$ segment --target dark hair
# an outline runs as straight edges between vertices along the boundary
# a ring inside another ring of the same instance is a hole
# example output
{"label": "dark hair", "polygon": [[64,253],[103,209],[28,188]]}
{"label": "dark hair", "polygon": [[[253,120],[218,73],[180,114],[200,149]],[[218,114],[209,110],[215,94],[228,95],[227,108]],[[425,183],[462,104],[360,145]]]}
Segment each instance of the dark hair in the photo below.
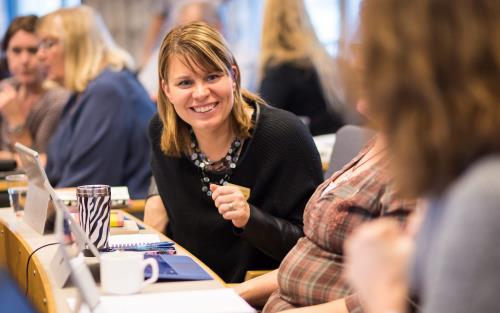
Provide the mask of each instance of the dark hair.
{"label": "dark hair", "polygon": [[29,15],[25,16],[20,16],[15,18],[10,24],[4,35],[1,46],[2,51],[6,53],[8,46],[11,39],[18,31],[22,30],[29,33],[35,33],[37,21],[38,21],[38,17],[34,15]]}
{"label": "dark hair", "polygon": [[500,152],[500,45],[498,41],[500,34],[500,1],[478,0],[366,0],[362,21],[363,42],[364,46],[365,84],[369,102],[377,116],[382,130],[387,136],[397,171],[399,182],[404,190],[413,195],[438,194],[448,187],[468,166],[485,155]]}

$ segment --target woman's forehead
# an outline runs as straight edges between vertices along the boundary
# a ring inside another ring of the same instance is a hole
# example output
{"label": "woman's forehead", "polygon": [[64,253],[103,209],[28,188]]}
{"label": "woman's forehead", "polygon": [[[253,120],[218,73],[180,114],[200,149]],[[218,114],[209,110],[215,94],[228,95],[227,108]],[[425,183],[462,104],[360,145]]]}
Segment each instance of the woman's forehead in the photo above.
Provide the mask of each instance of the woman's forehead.
{"label": "woman's forehead", "polygon": [[169,64],[171,66],[173,61],[176,60],[181,63],[188,68],[193,72],[197,74],[203,74],[215,71],[225,71],[225,68],[219,68],[214,62],[210,62],[204,58],[194,56],[177,54],[174,54],[170,57]]}
{"label": "woman's forehead", "polygon": [[42,19],[39,25],[37,26],[36,33],[41,37],[55,38],[60,39],[63,31],[62,22],[60,16],[56,15],[58,16],[49,16],[42,18]]}

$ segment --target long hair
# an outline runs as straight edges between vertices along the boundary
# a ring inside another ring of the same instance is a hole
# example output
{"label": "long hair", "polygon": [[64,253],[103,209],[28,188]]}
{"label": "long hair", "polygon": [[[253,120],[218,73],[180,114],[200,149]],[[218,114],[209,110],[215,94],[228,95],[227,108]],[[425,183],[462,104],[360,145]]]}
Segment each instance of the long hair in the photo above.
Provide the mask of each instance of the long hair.
{"label": "long hair", "polygon": [[312,66],[318,75],[323,95],[330,108],[344,115],[346,110],[343,106],[345,101],[336,64],[318,39],[304,4],[303,0],[266,0],[265,4],[261,42],[261,51],[259,65],[259,76],[261,80],[267,67],[277,66],[283,63],[294,63],[299,66]]}
{"label": "long hair", "polygon": [[473,162],[488,154],[500,152],[500,26],[500,2],[485,0],[366,0],[362,19],[362,32],[364,48],[365,78],[364,84],[382,130],[386,134],[396,162],[397,176],[402,187],[409,195],[437,194],[441,192]]}
{"label": "long hair", "polygon": [[[264,101],[257,96],[241,88],[241,80],[239,67],[227,44],[220,33],[204,22],[196,22],[180,26],[170,31],[163,40],[160,48],[158,64],[158,76],[159,82],[168,82],[168,76],[170,61],[173,56],[181,58],[182,62],[188,66],[194,71],[201,69],[208,72],[219,71],[232,76],[235,83],[233,108],[230,115],[231,123],[236,135],[242,138],[249,138],[252,125],[251,118],[244,112],[249,106],[248,101],[263,105]],[[161,149],[166,155],[177,156],[190,153],[190,144],[189,125],[178,116],[172,104],[160,88],[158,92],[158,112],[163,124],[163,130],[161,138]],[[232,71],[232,66],[236,67],[236,72]]]}
{"label": "long hair", "polygon": [[117,46],[114,42],[100,15],[91,8],[87,6],[79,6],[77,7],[60,9],[42,17],[37,28],[38,32],[50,35],[60,40],[63,46],[64,60],[64,85],[67,89],[78,92],[85,90],[89,82],[98,76],[105,67],[118,71],[124,68],[133,69],[134,66],[132,57],[128,53]]}

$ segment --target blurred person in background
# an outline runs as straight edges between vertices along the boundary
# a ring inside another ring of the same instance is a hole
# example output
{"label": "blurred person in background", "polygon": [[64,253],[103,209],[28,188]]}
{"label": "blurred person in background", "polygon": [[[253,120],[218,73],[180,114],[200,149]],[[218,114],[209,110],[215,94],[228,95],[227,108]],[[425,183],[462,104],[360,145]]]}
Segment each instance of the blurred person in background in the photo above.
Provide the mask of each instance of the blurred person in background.
{"label": "blurred person in background", "polygon": [[309,128],[313,136],[328,133],[333,133],[344,124],[343,115],[347,109],[344,104],[337,72],[337,66],[317,37],[305,7],[303,0],[266,0],[265,4],[261,43],[261,51],[259,69],[260,81],[260,95],[273,106],[287,110],[302,118]]}
{"label": "blurred person in background", "polygon": [[37,29],[41,40],[39,55],[47,69],[48,78],[57,81],[73,93],[64,109],[60,124],[55,133],[48,149],[47,176],[56,187],[68,187],[89,184],[105,184],[113,186],[127,186],[132,198],[145,198],[151,173],[148,163],[150,155],[147,136],[147,126],[155,111],[154,105],[132,72],[133,66],[132,58],[128,53],[116,46],[101,18],[94,10],[86,6],[80,6],[72,8],[61,9],[42,17]]}
{"label": "blurred person in background", "polygon": [[15,141],[33,148],[41,153],[45,153],[50,139],[58,124],[64,106],[70,94],[53,82],[46,81],[42,65],[37,55],[39,44],[39,39],[35,32],[35,28],[38,19],[35,15],[17,17],[10,24],[4,36],[2,43],[2,52],[5,53],[9,71],[12,76],[0,83],[0,146],[5,157],[10,157]]}
{"label": "blurred person in background", "polygon": [[155,102],[159,87],[159,83],[157,79],[159,48],[153,45],[157,38],[161,38],[168,31],[165,31],[166,27],[159,27],[160,21],[168,27],[173,27],[196,21],[203,21],[214,27],[220,31],[222,26],[218,10],[218,1],[210,0],[181,0],[174,3],[171,1],[165,1],[156,13],[146,40],[143,54],[143,65],[138,77],[141,82]]}

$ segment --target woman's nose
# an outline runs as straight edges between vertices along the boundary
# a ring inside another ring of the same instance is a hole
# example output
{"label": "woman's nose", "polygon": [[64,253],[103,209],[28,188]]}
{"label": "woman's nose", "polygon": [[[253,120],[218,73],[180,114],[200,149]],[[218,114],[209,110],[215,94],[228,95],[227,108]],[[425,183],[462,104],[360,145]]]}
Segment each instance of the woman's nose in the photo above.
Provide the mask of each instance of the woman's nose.
{"label": "woman's nose", "polygon": [[44,48],[39,48],[37,52],[37,56],[40,60],[44,60],[46,56],[46,53]]}
{"label": "woman's nose", "polygon": [[209,91],[207,87],[204,83],[199,83],[195,85],[195,89],[193,94],[193,98],[196,100],[202,99],[209,95]]}
{"label": "woman's nose", "polygon": [[29,61],[31,57],[30,53],[28,51],[24,50],[21,53],[20,58],[22,63],[24,64],[29,63]]}

